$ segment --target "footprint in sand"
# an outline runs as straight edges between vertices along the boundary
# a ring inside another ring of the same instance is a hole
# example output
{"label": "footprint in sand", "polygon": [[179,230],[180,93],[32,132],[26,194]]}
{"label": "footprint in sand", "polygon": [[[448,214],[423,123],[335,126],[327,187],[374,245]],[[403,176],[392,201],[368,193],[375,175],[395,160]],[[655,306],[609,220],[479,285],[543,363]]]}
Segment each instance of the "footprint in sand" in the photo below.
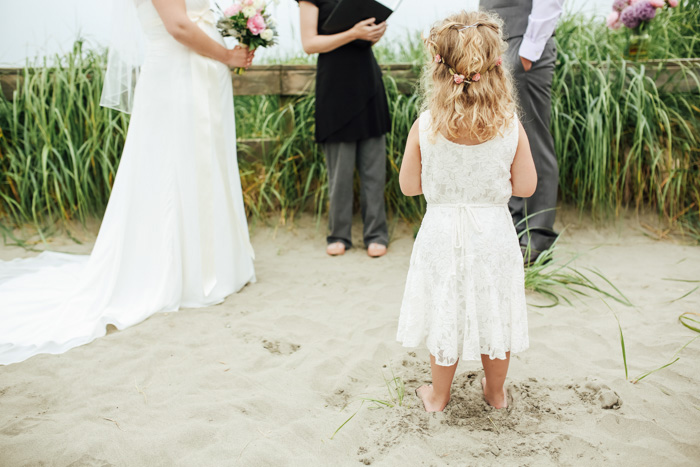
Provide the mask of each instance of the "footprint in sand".
{"label": "footprint in sand", "polygon": [[271,353],[277,355],[291,355],[300,349],[301,345],[291,343],[276,341],[262,340],[263,347]]}
{"label": "footprint in sand", "polygon": [[606,385],[596,381],[590,381],[585,384],[585,388],[593,392],[593,398],[597,399],[603,409],[619,409],[622,405],[622,401],[618,394]]}

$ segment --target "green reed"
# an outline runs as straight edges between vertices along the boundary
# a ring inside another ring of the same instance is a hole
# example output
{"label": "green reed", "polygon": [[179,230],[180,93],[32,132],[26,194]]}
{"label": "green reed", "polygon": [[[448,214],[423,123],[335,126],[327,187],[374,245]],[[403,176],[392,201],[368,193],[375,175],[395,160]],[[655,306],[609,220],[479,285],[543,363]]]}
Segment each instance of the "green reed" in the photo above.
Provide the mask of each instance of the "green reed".
{"label": "green reed", "polygon": [[[688,232],[692,233],[700,208],[700,96],[699,92],[679,92],[671,85],[657,86],[658,73],[647,73],[648,65],[628,61],[621,57],[630,34],[623,31],[610,31],[598,20],[576,16],[567,18],[560,24],[557,34],[559,60],[553,85],[552,130],[560,165],[560,188],[563,201],[572,203],[601,217],[620,214],[621,208],[651,206],[669,221],[685,220]],[[700,0],[690,0],[666,15],[659,15],[649,30],[652,37],[648,58],[670,60],[700,56],[700,44],[697,37],[700,26]],[[695,71],[681,68],[680,74],[697,83],[700,79]]]}
{"label": "green reed", "polygon": [[[651,207],[672,224],[680,225],[687,234],[700,239],[700,93],[679,93],[668,87],[659,87],[642,63],[627,62],[622,56],[627,38],[625,31],[608,31],[600,20],[574,15],[563,18],[557,33],[559,60],[553,84],[552,129],[560,165],[562,200],[602,218],[617,216],[623,208]],[[31,224],[40,229],[64,221],[102,215],[119,162],[128,124],[128,116],[98,107],[105,59],[102,54],[84,50],[79,42],[72,51],[51,64],[26,68],[12,102],[0,96],[0,222],[6,229]],[[245,203],[250,214],[258,219],[276,215],[283,221],[304,210],[320,215],[326,210],[327,196],[324,156],[314,141],[314,95],[290,99],[274,96],[236,97],[237,130],[239,139],[262,138],[265,142],[263,154],[254,157],[252,149],[241,144],[241,150],[252,155],[240,161]],[[420,95],[402,95],[389,75],[385,79],[393,125],[388,137],[386,202],[391,217],[417,223],[422,217],[426,204],[422,197],[408,198],[400,193],[398,177],[406,137],[418,113]],[[656,19],[649,31],[653,38],[649,58],[674,58],[700,56],[700,0],[687,0],[682,6]],[[381,61],[412,63],[418,67],[423,59],[420,37],[415,35],[374,50]],[[310,63],[314,58],[292,57],[292,61]],[[690,80],[699,78],[689,70],[684,70]]]}
{"label": "green reed", "polygon": [[20,79],[13,103],[0,97],[0,221],[17,226],[27,223],[43,226],[59,220],[77,219],[84,222],[87,217],[101,215],[109,195],[122,150],[129,119],[124,115],[101,108],[99,103],[104,72],[104,55],[84,50],[78,41],[73,50],[64,56],[57,57],[54,66],[45,62],[35,68],[26,67]]}

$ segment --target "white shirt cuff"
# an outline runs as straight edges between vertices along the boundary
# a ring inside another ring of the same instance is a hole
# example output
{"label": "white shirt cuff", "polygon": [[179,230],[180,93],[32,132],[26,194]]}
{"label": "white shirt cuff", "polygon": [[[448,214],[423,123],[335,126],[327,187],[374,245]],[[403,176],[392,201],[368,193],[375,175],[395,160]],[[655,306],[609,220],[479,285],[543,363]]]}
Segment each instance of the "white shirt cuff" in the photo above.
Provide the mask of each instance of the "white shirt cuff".
{"label": "white shirt cuff", "polygon": [[521,45],[519,51],[520,56],[529,60],[535,62],[540,59],[546,45],[547,40],[533,41],[527,37],[523,37]]}

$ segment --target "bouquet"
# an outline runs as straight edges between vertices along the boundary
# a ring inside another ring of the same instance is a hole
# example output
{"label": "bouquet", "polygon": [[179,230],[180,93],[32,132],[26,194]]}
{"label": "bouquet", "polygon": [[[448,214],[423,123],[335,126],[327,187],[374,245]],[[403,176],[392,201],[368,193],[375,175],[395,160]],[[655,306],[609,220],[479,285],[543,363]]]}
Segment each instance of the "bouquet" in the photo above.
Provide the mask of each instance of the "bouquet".
{"label": "bouquet", "polygon": [[[269,4],[268,0],[235,0],[233,4],[223,11],[223,18],[218,21],[217,26],[223,37],[235,37],[240,44],[254,50],[260,47],[268,47],[276,44],[277,36],[274,20],[267,10]],[[246,69],[236,68],[236,74],[243,74]]]}
{"label": "bouquet", "polygon": [[612,29],[618,29],[623,25],[640,34],[644,28],[656,15],[657,9],[666,7],[671,8],[678,6],[679,0],[615,0],[613,3],[613,10],[608,17],[607,22],[608,27]]}
{"label": "bouquet", "polygon": [[607,26],[611,29],[618,29],[624,26],[632,31],[627,48],[627,54],[631,59],[640,60],[645,60],[647,57],[647,50],[650,39],[649,35],[645,31],[647,26],[656,16],[658,9],[662,8],[666,9],[676,7],[680,0],[615,0],[613,3],[613,10],[607,18]]}

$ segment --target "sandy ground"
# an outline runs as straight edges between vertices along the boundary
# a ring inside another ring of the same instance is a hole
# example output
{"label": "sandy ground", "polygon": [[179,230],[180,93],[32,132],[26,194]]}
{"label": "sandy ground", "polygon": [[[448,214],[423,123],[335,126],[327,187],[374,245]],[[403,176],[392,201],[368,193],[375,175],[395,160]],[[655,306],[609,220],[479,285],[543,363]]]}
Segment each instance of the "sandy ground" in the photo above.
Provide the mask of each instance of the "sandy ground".
{"label": "sandy ground", "polygon": [[[545,309],[530,307],[530,349],[513,358],[508,382],[513,401],[509,411],[490,410],[481,398],[479,362],[460,362],[451,401],[444,414],[425,414],[412,390],[429,379],[426,349],[404,349],[393,341],[413,237],[409,227],[396,226],[388,257],[372,260],[359,248],[337,259],[325,256],[323,234],[308,217],[289,226],[275,228],[259,225],[253,230],[259,280],[217,307],[156,315],[144,322],[58,356],[42,355],[0,369],[0,466],[269,466],[348,465],[415,466],[680,465],[700,465],[700,338],[688,346],[675,364],[635,384],[626,381],[614,309],[624,330],[630,378],[668,362],[676,351],[696,334],[677,323],[680,313],[700,311],[700,290],[676,301],[699,284],[662,279],[700,280],[700,248],[671,239],[656,240],[634,218],[606,227],[595,227],[570,212],[560,215],[566,228],[559,255],[561,262],[577,253],[576,268],[596,267],[637,305],[630,307],[592,297]],[[368,402],[361,407],[360,397],[389,399],[384,380],[392,371],[407,383],[403,407],[379,408]],[[63,251],[90,252],[91,242],[79,245],[58,237],[51,248]],[[18,247],[0,247],[0,259],[31,255]],[[331,440],[335,429],[358,412]],[[542,298],[529,294],[531,303],[542,303]]]}

